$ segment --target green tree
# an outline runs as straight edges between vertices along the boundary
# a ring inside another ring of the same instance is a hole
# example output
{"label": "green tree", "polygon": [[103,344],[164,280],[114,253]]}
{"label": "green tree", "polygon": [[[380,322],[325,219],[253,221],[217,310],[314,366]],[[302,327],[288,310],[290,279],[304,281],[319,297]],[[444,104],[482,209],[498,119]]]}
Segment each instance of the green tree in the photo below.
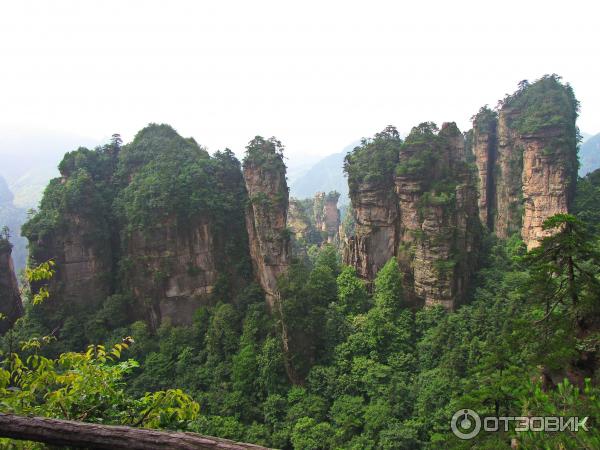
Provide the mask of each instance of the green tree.
{"label": "green tree", "polygon": [[364,281],[359,279],[354,268],[350,266],[345,266],[337,278],[338,300],[338,304],[344,313],[348,315],[354,315],[366,311],[369,306],[369,300],[368,295]]}
{"label": "green tree", "polygon": [[379,270],[374,282],[375,287],[374,294],[374,301],[376,306],[392,314],[398,314],[402,307],[403,296],[402,281],[402,276],[396,259],[392,258]]}

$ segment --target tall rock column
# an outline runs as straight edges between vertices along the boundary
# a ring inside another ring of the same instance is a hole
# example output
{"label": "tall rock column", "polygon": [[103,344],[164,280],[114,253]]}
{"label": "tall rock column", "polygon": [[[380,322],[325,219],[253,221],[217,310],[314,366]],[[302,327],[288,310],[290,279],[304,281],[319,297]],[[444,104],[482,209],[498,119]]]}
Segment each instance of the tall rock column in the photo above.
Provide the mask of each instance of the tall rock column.
{"label": "tall rock column", "polygon": [[12,253],[12,246],[7,239],[0,238],[0,313],[3,317],[0,321],[0,335],[9,330],[17,319],[23,315],[23,308],[11,253]]}
{"label": "tall rock column", "polygon": [[414,128],[402,147],[395,181],[400,215],[398,255],[399,265],[403,269],[408,298],[429,306],[439,304],[451,310],[464,299],[471,275],[474,269],[479,233],[477,198],[474,181],[465,160],[464,138],[454,123],[444,124],[438,134],[435,125],[427,123]]}
{"label": "tall rock column", "polygon": [[517,133],[509,125],[515,111],[505,107],[499,114],[497,136],[498,140],[497,147],[497,153],[494,170],[494,177],[496,197],[494,201],[496,205],[493,230],[498,237],[506,238],[521,229],[523,211],[522,207],[523,199],[522,193],[523,151],[522,143]]}
{"label": "tall rock column", "polygon": [[354,267],[361,278],[372,281],[379,269],[396,254],[398,217],[397,202],[394,190],[394,172],[398,159],[398,154],[402,141],[395,127],[389,125],[372,139],[364,139],[359,146],[346,156],[344,169],[348,176],[349,191],[355,223],[353,236],[349,236],[343,250],[343,258],[345,263]]}
{"label": "tall rock column", "polygon": [[497,114],[491,110],[487,106],[482,108],[474,118],[473,125],[473,153],[478,173],[478,185],[479,191],[478,204],[480,221],[491,230],[493,228],[495,209],[495,185],[494,174],[497,149],[496,128],[497,130]]}
{"label": "tall rock column", "polygon": [[290,262],[290,238],[287,226],[287,216],[289,196],[281,144],[273,138],[267,140],[257,137],[248,144],[246,156],[243,163],[243,174],[249,198],[249,203],[246,210],[246,224],[249,237],[250,253],[256,276],[261,286],[265,292],[268,305],[272,310],[278,297],[277,288],[277,278],[288,270]]}
{"label": "tall rock column", "polygon": [[558,213],[568,213],[574,192],[577,170],[577,132],[576,123],[578,103],[570,86],[562,83],[557,75],[545,76],[531,84],[525,81],[521,82],[517,91],[500,102],[496,128],[494,137],[494,113],[485,107],[475,116],[473,134],[473,151],[479,174],[479,203],[480,217],[497,236],[505,239],[518,231],[529,249],[536,246],[547,233],[542,226],[546,219]]}
{"label": "tall rock column", "polygon": [[521,234],[529,249],[536,246],[542,238],[548,235],[548,231],[542,229],[542,224],[547,218],[560,213],[569,212],[572,193],[570,187],[574,185],[574,176],[576,164],[576,151],[566,143],[559,144],[559,148],[552,149],[551,142],[555,140],[560,140],[563,135],[562,130],[556,129],[530,135],[522,136],[524,150],[522,179],[524,207]]}
{"label": "tall rock column", "polygon": [[397,221],[398,215],[396,198],[393,192],[393,187],[365,182],[350,194],[355,217],[355,235],[348,238],[348,243],[344,251],[344,259],[346,263],[355,267],[358,275],[366,280],[373,280],[379,269],[384,266],[387,261],[395,255],[395,248],[397,241]]}
{"label": "tall rock column", "polygon": [[322,231],[324,223],[324,211],[325,199],[326,195],[325,192],[317,192],[314,197],[313,202],[313,214],[314,222],[316,230]]}
{"label": "tall rock column", "polygon": [[337,205],[340,195],[338,192],[332,191],[325,196],[323,210],[323,221],[321,229],[326,236],[327,242],[333,244],[337,244],[339,240],[340,214]]}

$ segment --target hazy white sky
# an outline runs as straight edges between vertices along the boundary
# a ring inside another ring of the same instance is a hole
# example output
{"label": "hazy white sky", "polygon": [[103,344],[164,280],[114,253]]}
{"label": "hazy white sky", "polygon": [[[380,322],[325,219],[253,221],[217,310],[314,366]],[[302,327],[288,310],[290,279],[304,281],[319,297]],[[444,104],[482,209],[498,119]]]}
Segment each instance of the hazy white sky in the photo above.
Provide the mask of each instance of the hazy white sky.
{"label": "hazy white sky", "polygon": [[556,72],[573,85],[581,104],[580,129],[592,133],[600,132],[600,58],[599,3],[590,1],[348,1],[166,1],[3,0],[0,4],[0,127],[6,129],[40,128],[99,138],[119,131],[127,141],[148,122],[167,122],[213,151],[228,146],[239,154],[253,135],[278,136],[292,157],[336,152],[358,137],[372,135],[391,122],[403,132],[422,121],[456,121],[463,130],[469,126],[469,117],[483,104],[495,105],[497,100],[515,89],[518,81]]}

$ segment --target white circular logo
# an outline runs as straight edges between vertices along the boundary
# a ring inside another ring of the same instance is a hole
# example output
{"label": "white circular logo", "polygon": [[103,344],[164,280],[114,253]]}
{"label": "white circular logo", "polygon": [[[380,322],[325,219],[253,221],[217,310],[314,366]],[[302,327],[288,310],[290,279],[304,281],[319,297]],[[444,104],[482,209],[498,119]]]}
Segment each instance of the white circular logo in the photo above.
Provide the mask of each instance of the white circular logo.
{"label": "white circular logo", "polygon": [[481,420],[478,414],[472,410],[468,409],[463,409],[456,412],[453,416],[451,422],[451,427],[454,434],[461,439],[466,440],[474,438],[479,432],[481,428]]}

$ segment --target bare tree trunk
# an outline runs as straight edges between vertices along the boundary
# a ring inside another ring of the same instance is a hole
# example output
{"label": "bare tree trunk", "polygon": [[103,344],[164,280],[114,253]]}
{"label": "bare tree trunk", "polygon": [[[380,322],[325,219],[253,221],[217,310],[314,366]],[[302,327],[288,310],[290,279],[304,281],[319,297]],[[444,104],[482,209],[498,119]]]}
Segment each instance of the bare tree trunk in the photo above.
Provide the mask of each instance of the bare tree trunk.
{"label": "bare tree trunk", "polygon": [[26,417],[10,414],[0,414],[0,437],[40,442],[53,445],[59,445],[92,449],[137,450],[163,450],[167,449],[198,450],[263,450],[267,448],[250,444],[238,443],[228,440],[191,433],[163,431],[135,428],[123,426],[113,426],[38,417]]}

